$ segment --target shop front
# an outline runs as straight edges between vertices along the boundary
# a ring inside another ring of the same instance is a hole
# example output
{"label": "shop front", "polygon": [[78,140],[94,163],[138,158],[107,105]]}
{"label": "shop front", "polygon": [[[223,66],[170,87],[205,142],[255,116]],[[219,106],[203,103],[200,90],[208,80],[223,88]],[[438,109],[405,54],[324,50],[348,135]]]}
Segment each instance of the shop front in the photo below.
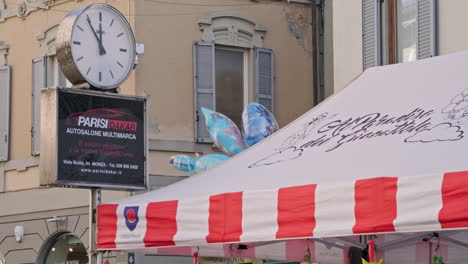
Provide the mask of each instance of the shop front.
{"label": "shop front", "polygon": [[79,237],[71,233],[65,232],[59,232],[51,237],[44,245],[41,251],[39,258],[39,263],[50,264],[85,264],[89,263],[87,251],[83,241],[81,241]]}

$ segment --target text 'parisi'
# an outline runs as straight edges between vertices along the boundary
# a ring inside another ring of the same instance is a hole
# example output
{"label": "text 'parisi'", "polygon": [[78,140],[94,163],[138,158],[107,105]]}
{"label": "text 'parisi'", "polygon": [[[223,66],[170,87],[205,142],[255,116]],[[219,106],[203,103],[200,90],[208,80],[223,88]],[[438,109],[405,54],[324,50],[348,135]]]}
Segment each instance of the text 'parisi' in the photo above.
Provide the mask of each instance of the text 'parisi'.
{"label": "text 'parisi'", "polygon": [[88,117],[80,116],[78,120],[78,126],[80,126],[92,128],[96,128],[111,129],[116,130],[131,131],[135,132],[137,129],[137,122],[122,121],[118,120],[113,120],[102,118]]}

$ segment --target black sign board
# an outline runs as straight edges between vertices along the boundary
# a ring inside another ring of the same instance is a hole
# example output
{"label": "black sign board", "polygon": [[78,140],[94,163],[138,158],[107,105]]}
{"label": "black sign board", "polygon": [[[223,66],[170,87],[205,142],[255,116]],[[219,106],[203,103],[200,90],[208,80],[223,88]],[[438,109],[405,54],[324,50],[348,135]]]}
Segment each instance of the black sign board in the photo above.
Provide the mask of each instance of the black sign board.
{"label": "black sign board", "polygon": [[144,98],[127,97],[102,93],[98,94],[78,92],[68,89],[58,89],[57,100],[57,169],[56,184],[89,187],[136,189],[146,189],[146,135],[145,114],[146,102]]}

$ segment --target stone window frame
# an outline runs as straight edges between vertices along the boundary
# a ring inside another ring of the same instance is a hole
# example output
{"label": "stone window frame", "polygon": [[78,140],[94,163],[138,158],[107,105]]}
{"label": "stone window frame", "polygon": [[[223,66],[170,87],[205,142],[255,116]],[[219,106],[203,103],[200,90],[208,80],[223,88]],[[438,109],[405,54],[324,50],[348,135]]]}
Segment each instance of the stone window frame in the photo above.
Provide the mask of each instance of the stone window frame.
{"label": "stone window frame", "polygon": [[210,15],[205,19],[199,20],[198,24],[202,33],[201,40],[214,43],[215,49],[230,49],[238,52],[242,52],[244,57],[244,95],[243,102],[244,106],[250,101],[254,101],[255,95],[255,48],[263,48],[264,44],[264,40],[267,30],[264,26],[258,23],[255,19],[236,12],[217,12]]}
{"label": "stone window frame", "polygon": [[9,46],[6,42],[2,41],[0,41],[0,66],[8,65],[7,64],[7,58],[9,47]]}
{"label": "stone window frame", "polygon": [[42,56],[52,56],[56,54],[56,35],[58,28],[60,24],[59,23],[55,23],[48,26],[37,35],[36,39],[39,41],[41,54],[39,55]]}
{"label": "stone window frame", "polygon": [[218,45],[234,46],[235,47],[248,48],[263,47],[263,40],[267,31],[266,28],[259,24],[253,19],[238,13],[232,12],[219,12],[211,15],[206,19],[200,20],[198,23],[202,32],[202,41],[211,41]]}

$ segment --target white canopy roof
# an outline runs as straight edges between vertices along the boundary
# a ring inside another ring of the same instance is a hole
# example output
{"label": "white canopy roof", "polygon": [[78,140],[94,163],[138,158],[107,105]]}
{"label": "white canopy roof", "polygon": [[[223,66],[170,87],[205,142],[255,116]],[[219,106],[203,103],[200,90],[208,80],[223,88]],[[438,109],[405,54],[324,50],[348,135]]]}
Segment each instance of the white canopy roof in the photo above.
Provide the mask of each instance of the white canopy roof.
{"label": "white canopy roof", "polygon": [[[298,238],[331,237],[369,233],[396,232],[416,232],[468,227],[468,210],[464,209],[468,200],[468,165],[466,157],[468,142],[465,131],[468,127],[468,51],[412,62],[368,69],[341,92],[328,99],[270,137],[214,168],[167,187],[123,200],[113,204],[100,206],[100,231],[98,243],[100,248],[136,249],[175,245],[180,246],[197,246],[215,243],[233,243],[267,241]],[[139,223],[135,230],[130,230],[126,214],[129,208],[138,208]],[[158,239],[159,229],[150,232],[152,220],[154,225],[165,230],[174,230],[171,234]],[[112,228],[107,224],[115,222]]]}
{"label": "white canopy roof", "polygon": [[178,183],[159,190],[130,198],[122,203],[150,202],[216,194],[228,192],[261,190],[308,184],[332,183],[384,176],[409,176],[466,170],[468,166],[465,155],[468,145],[468,141],[463,131],[467,129],[468,117],[468,97],[463,102],[464,93],[468,96],[468,52],[462,52],[444,56],[408,63],[368,69],[341,92],[311,110],[269,138],[227,161],[222,165]]}

